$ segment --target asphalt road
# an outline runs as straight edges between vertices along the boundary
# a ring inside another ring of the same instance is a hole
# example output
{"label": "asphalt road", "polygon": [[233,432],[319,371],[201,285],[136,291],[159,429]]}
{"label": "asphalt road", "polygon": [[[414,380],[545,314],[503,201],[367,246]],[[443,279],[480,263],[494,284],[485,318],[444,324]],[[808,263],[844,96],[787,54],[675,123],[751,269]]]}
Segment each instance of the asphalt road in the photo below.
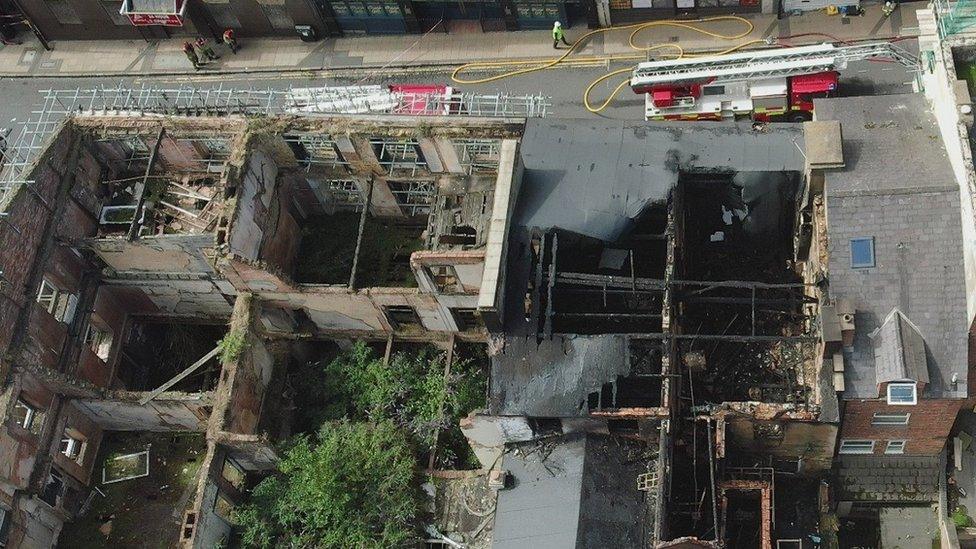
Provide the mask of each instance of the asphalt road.
{"label": "asphalt road", "polygon": [[[325,78],[312,74],[263,74],[246,76],[201,74],[184,77],[168,77],[128,79],[110,78],[56,78],[0,79],[0,128],[15,126],[28,119],[31,111],[39,107],[40,90],[86,88],[107,86],[148,84],[177,87],[186,83],[201,88],[216,86],[256,89],[361,84],[418,83],[450,83],[450,70],[405,74],[386,73],[354,78]],[[480,85],[457,85],[463,91],[483,93],[544,94],[552,98],[551,116],[563,118],[592,118],[598,116],[614,119],[641,120],[643,116],[643,99],[625,88],[608,108],[598,115],[591,114],[583,107],[582,92],[591,81],[610,70],[622,68],[627,65],[610,65],[610,67],[548,70]],[[852,63],[841,74],[839,95],[874,95],[912,92],[911,74],[897,63],[861,61]],[[612,77],[594,89],[591,101],[599,104],[621,80]],[[900,44],[911,50],[918,49],[912,40]]]}

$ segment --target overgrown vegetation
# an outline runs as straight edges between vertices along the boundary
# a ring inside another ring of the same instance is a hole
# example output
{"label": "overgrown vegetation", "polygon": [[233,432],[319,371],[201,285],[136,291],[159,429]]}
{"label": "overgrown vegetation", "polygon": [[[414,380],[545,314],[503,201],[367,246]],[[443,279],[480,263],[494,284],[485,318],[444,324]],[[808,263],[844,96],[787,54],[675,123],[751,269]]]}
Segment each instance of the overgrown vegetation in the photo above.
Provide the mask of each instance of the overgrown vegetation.
{"label": "overgrown vegetation", "polygon": [[218,343],[222,363],[232,363],[237,361],[242,355],[246,347],[246,337],[243,330],[232,330],[227,333]]}
{"label": "overgrown vegetation", "polygon": [[973,525],[973,520],[968,515],[968,508],[964,505],[958,505],[952,513],[951,516],[952,523],[958,528],[963,528]]}
{"label": "overgrown vegetation", "polygon": [[395,547],[417,538],[416,518],[420,510],[418,469],[426,466],[436,439],[438,448],[436,465],[458,469],[478,466],[458,425],[459,419],[485,403],[486,377],[475,360],[461,360],[452,364],[450,375],[445,376],[445,354],[427,349],[417,353],[395,353],[388,363],[367,345],[360,343],[327,363],[309,363],[293,371],[294,384],[303,388],[297,395],[298,427],[305,431],[287,445],[279,474],[265,479],[255,488],[251,501],[239,509],[237,516],[244,544],[257,546],[336,547]]}
{"label": "overgrown vegetation", "polygon": [[[345,284],[349,282],[358,235],[361,214],[353,212],[340,212],[330,216],[318,216],[309,220],[303,228],[301,249],[297,259],[295,279],[307,283],[334,284]],[[409,255],[423,247],[420,230],[368,217],[365,226],[357,270],[357,287],[384,286],[416,287],[416,281],[409,266]]]}
{"label": "overgrown vegetation", "polygon": [[285,453],[279,465],[281,474],[267,478],[255,488],[250,502],[238,509],[237,520],[243,527],[241,540],[246,546],[269,547],[343,547],[365,549],[403,546],[415,537],[415,521],[420,505],[415,463],[409,441],[403,432],[391,421],[359,422],[342,420],[324,424],[316,437],[300,436]]}

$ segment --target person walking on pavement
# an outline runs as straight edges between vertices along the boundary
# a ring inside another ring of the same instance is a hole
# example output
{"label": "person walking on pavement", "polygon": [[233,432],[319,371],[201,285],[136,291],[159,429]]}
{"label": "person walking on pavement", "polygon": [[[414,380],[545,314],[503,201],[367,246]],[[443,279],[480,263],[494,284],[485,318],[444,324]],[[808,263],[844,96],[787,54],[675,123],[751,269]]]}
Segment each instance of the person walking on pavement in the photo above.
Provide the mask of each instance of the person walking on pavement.
{"label": "person walking on pavement", "polygon": [[216,54],[213,48],[207,39],[203,37],[198,37],[196,40],[196,44],[197,48],[200,52],[200,58],[204,57],[209,60],[215,60],[220,58],[220,56]]}
{"label": "person walking on pavement", "polygon": [[567,46],[572,46],[566,40],[560,21],[555,21],[553,27],[552,31],[553,43],[553,49],[559,49],[558,45],[560,41]]}
{"label": "person walking on pavement", "polygon": [[199,70],[200,64],[198,56],[194,49],[193,45],[189,42],[185,42],[182,48],[186,56],[192,64],[195,70]]}
{"label": "person walking on pavement", "polygon": [[223,35],[223,39],[224,43],[228,46],[232,53],[236,54],[239,47],[237,43],[236,37],[233,29],[228,28],[224,31]]}

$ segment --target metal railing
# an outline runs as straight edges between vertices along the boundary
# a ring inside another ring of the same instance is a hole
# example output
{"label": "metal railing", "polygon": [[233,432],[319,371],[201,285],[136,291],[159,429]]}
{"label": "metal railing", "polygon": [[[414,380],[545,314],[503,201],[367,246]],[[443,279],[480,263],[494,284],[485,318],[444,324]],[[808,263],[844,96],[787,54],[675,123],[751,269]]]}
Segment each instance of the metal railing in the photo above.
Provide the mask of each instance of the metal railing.
{"label": "metal railing", "polygon": [[965,31],[976,25],[976,3],[972,0],[959,0],[955,1],[945,0],[935,0],[933,6],[933,10],[935,14],[941,39],[945,38]]}
{"label": "metal railing", "polygon": [[375,113],[422,116],[529,117],[547,116],[551,103],[549,96],[433,92],[428,94],[383,92],[386,88],[371,86],[327,88],[243,89],[219,86],[203,89],[188,86],[176,87],[160,87],[144,84],[140,87],[126,87],[120,84],[116,87],[41,90],[42,101],[21,126],[19,132],[7,138],[8,144],[0,162],[0,199],[15,186],[26,183],[27,171],[31,163],[46,144],[47,139],[67,116],[75,114],[138,116],[153,114],[180,116],[217,116],[240,115],[254,116],[288,114],[321,115]]}

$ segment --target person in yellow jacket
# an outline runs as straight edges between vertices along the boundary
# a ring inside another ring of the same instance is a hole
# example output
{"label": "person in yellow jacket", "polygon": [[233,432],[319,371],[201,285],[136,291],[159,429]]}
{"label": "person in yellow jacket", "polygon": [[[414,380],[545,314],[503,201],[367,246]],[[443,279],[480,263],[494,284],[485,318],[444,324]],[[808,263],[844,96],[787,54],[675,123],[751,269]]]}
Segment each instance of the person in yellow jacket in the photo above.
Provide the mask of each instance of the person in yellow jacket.
{"label": "person in yellow jacket", "polygon": [[560,41],[567,46],[572,46],[566,40],[560,21],[555,21],[553,27],[552,31],[553,43],[553,49],[559,49],[558,45]]}

